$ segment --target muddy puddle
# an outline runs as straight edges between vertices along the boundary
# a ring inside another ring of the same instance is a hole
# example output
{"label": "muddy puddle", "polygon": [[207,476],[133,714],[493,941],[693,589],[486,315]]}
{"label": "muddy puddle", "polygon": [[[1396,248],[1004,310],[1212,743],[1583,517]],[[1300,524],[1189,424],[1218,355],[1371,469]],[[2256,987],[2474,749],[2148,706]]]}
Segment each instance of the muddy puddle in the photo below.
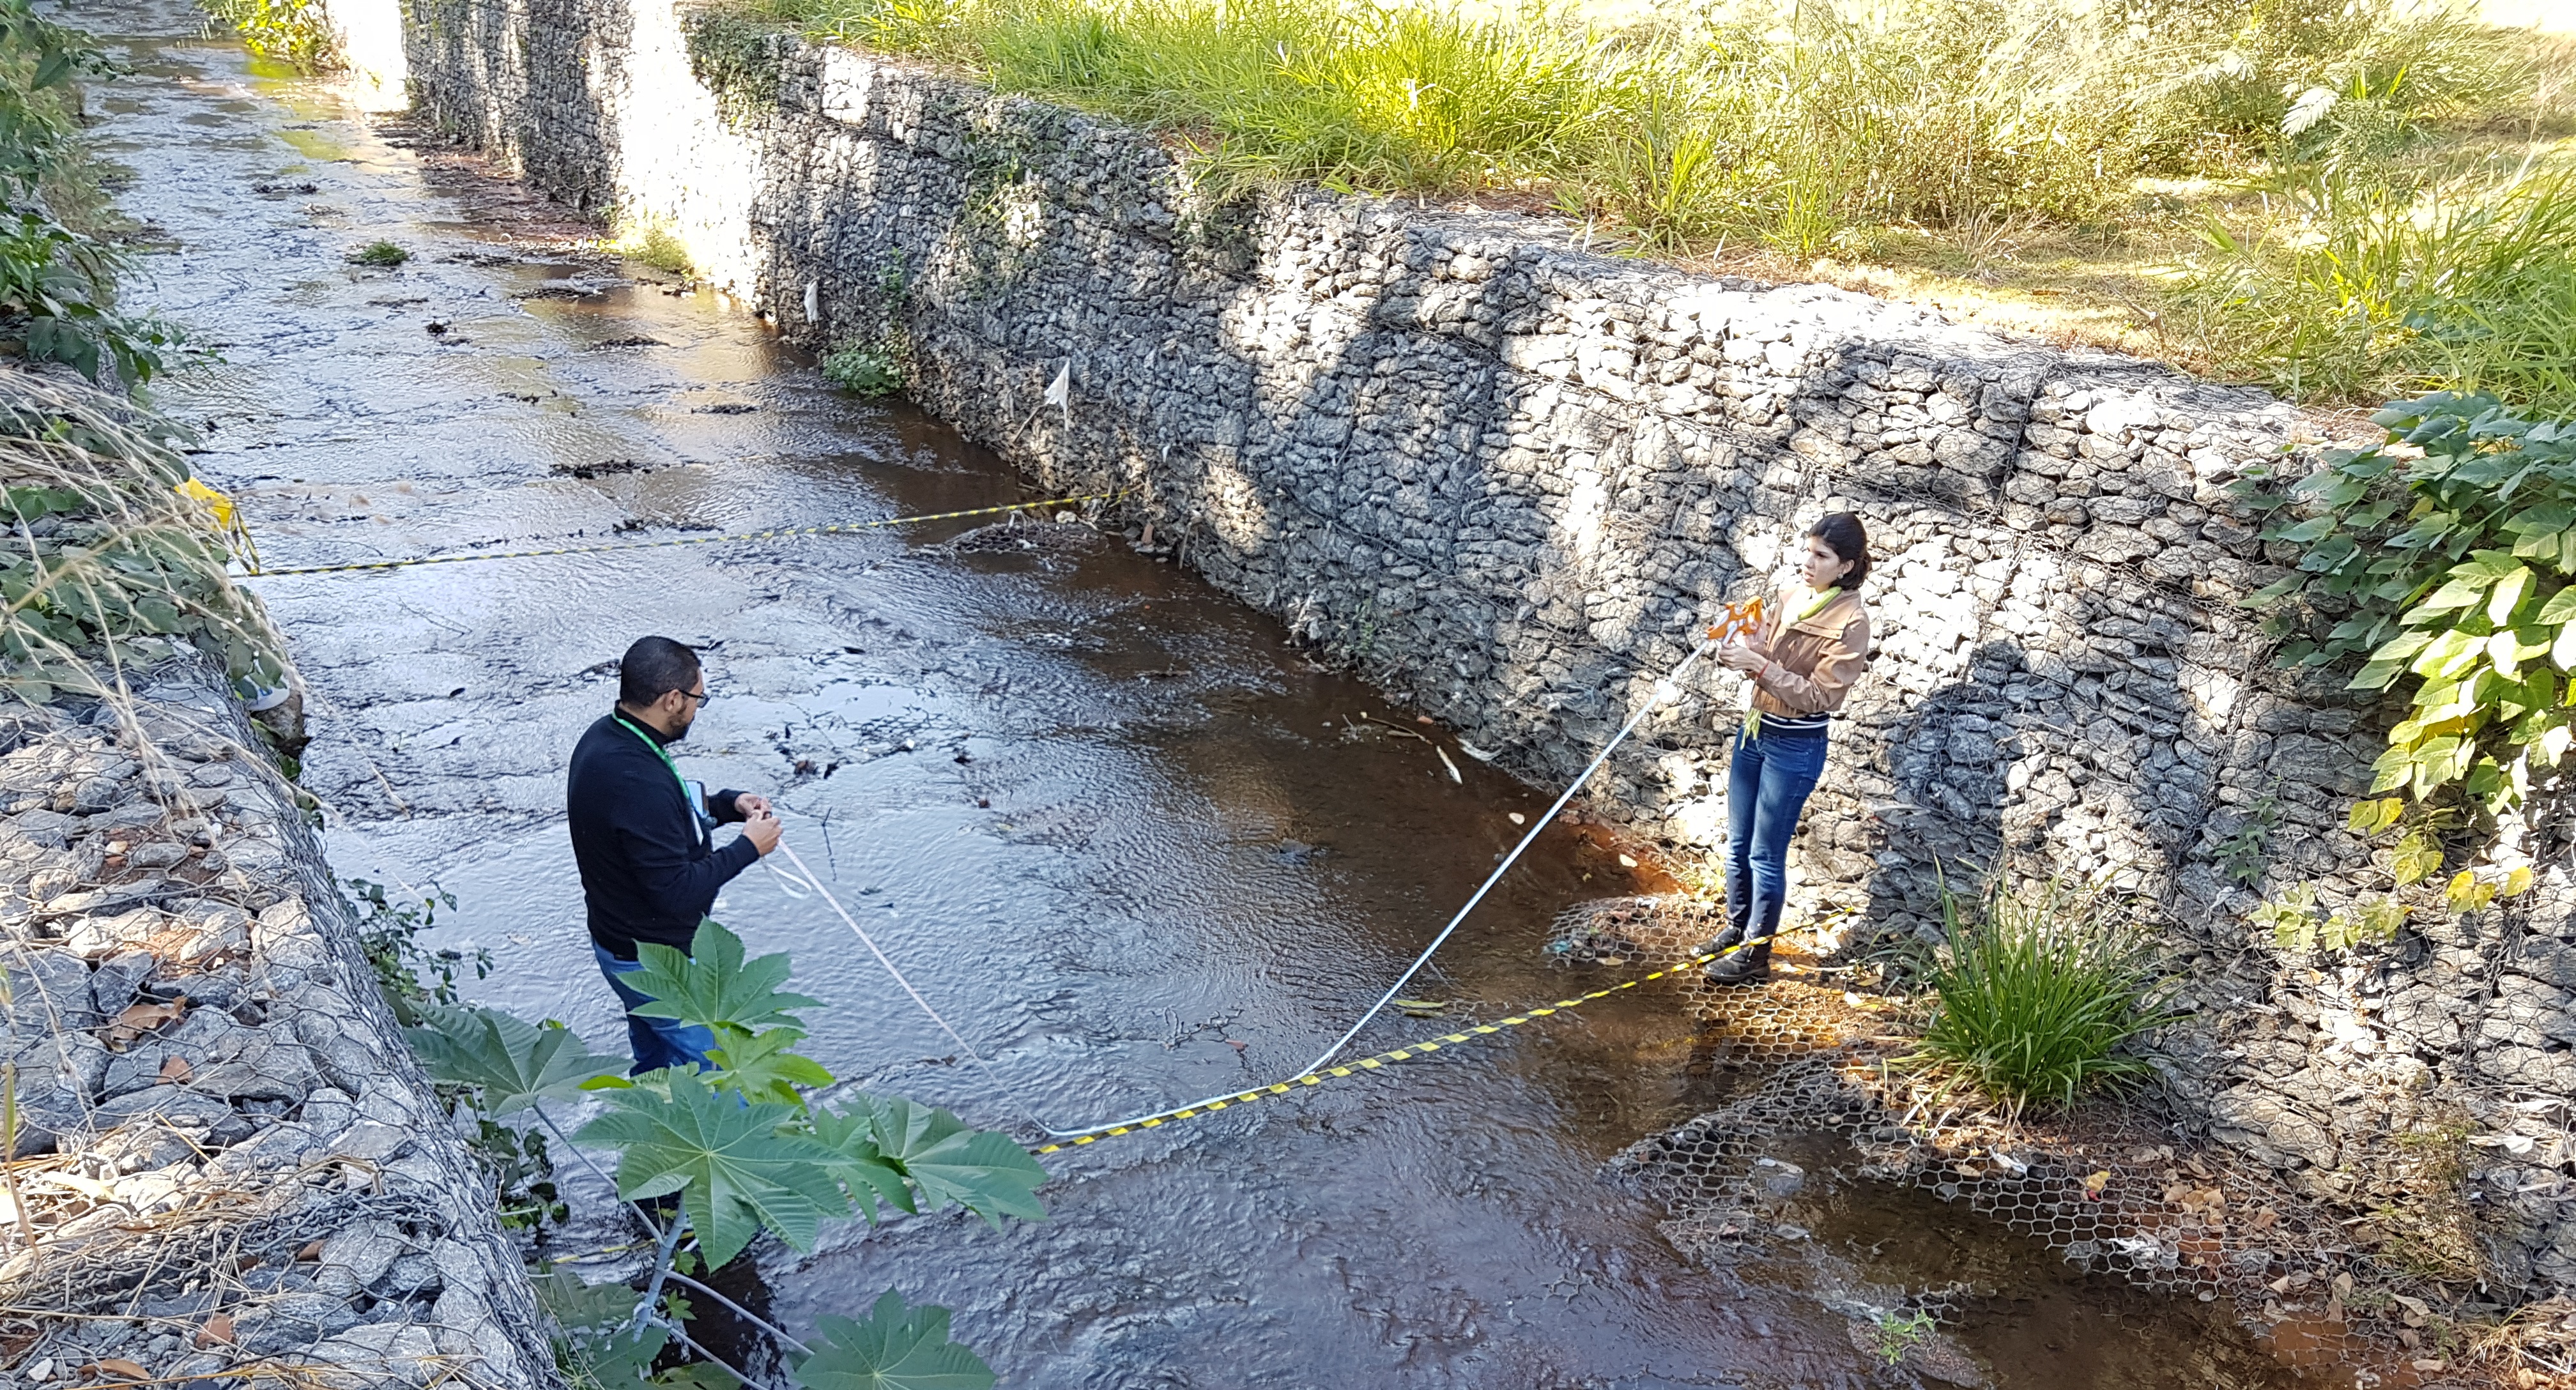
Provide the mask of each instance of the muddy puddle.
{"label": "muddy puddle", "polygon": [[[1058,1122],[1110,1118],[1287,1072],[1328,1043],[1470,891],[1545,799],[1465,759],[1459,784],[1389,704],[1286,646],[1280,627],[1084,526],[1035,521],[259,581],[313,692],[306,784],[330,806],[329,845],[341,874],[455,893],[438,940],[493,952],[474,997],[623,1047],[611,997],[591,967],[560,809],[562,758],[613,695],[602,664],[646,631],[702,645],[715,697],[683,750],[693,777],[777,795],[796,847],[1018,1091]],[[1429,1063],[1054,1156],[1050,1220],[993,1231],[952,1215],[837,1228],[811,1256],[768,1246],[743,1278],[792,1327],[895,1288],[956,1310],[956,1332],[1019,1386],[1851,1386],[1916,1382],[1854,1335],[1856,1312],[1955,1285],[1940,1331],[1976,1376],[2006,1387],[2288,1385],[2223,1315],[2084,1277],[1965,1213],[1892,1191],[1812,1180],[1790,1200],[1806,1248],[1763,1260],[1692,1264],[1656,1231],[1665,1212],[1598,1179],[1621,1147],[1718,1102],[1735,1078],[1690,1065],[1694,1030],[1672,995],[1648,986]],[[1022,500],[1010,470],[907,407],[850,400],[733,306],[566,248],[583,231],[350,114],[326,88],[250,59],[173,0],[81,7],[135,72],[92,98],[102,150],[135,173],[123,204],[160,239],[135,293],[219,343],[224,361],[160,390],[161,404],[207,431],[199,471],[238,496],[271,566],[825,523]],[[882,976],[827,907],[756,870],[730,887],[718,912],[761,949],[792,952],[800,990],[828,1001],[809,1049],[842,1078],[1008,1125],[1015,1113]],[[1549,964],[1549,923],[1571,902],[1645,888],[1610,848],[1553,830],[1413,992],[1451,1002],[1439,1026],[1397,1017],[1362,1036],[1370,1050],[1620,977]],[[557,1250],[618,1240],[600,1183],[567,1168],[578,1217]],[[380,239],[412,253],[398,269],[354,267],[348,255]]]}

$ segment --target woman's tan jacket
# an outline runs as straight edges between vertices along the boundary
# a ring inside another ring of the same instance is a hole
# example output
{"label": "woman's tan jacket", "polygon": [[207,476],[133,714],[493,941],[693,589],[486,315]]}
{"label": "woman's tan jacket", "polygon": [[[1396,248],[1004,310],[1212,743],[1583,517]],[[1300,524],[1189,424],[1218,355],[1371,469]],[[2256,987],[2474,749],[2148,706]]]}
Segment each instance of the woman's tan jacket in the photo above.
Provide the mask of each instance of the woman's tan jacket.
{"label": "woman's tan jacket", "polygon": [[1857,592],[1844,591],[1819,611],[1782,629],[1782,621],[1812,600],[1812,591],[1796,596],[1794,604],[1784,595],[1763,635],[1769,646],[1771,664],[1755,673],[1754,708],[1767,715],[1813,715],[1837,712],[1869,665],[1870,621]]}

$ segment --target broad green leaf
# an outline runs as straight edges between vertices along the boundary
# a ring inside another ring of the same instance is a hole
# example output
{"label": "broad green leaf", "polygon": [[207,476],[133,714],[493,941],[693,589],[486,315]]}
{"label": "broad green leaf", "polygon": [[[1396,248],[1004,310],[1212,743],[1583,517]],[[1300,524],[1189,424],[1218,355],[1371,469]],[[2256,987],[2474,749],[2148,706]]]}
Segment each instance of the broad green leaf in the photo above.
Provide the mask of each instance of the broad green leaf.
{"label": "broad green leaf", "polygon": [[2407,663],[2397,660],[2373,660],[2365,664],[2348,683],[2347,689],[2381,690],[2393,683],[2397,677],[2405,673]]}
{"label": "broad green leaf", "polygon": [[780,1132],[780,1126],[800,1117],[794,1107],[752,1102],[712,1090],[694,1072],[676,1068],[662,1073],[667,1098],[644,1086],[604,1093],[611,1109],[582,1128],[574,1138],[587,1145],[620,1148],[617,1178],[620,1198],[634,1200],[677,1192],[710,1268],[731,1260],[764,1224],[797,1249],[810,1248],[821,1216],[847,1214],[847,1203],[829,1170],[838,1155],[807,1135]]}
{"label": "broad green leaf", "polygon": [[787,1010],[820,1006],[820,1000],[777,991],[790,975],[789,958],[781,952],[746,962],[742,939],[710,918],[702,922],[693,943],[693,956],[663,945],[641,944],[638,954],[643,969],[623,977],[628,985],[652,1000],[632,1011],[641,1016],[673,1019],[710,1028],[732,1027],[748,1032],[779,1025],[802,1028],[802,1022]]}
{"label": "broad green leaf", "polygon": [[2440,845],[2430,834],[2419,828],[2404,836],[2397,847],[2392,865],[2393,876],[2401,886],[2421,881],[2441,869],[2443,854]]}
{"label": "broad green leaf", "polygon": [[2333,533],[2337,525],[2337,518],[2330,513],[2309,518],[2274,532],[2269,538],[2297,544],[2311,544]]}
{"label": "broad green leaf", "polygon": [[587,1285],[569,1270],[558,1269],[530,1280],[541,1305],[562,1331],[565,1344],[601,1386],[622,1387],[641,1383],[669,1339],[669,1333],[658,1325],[635,1326],[635,1314],[642,1297],[633,1290],[618,1284]]}
{"label": "broad green leaf", "polygon": [[828,1086],[833,1075],[811,1059],[786,1050],[805,1036],[794,1028],[769,1028],[751,1037],[712,1050],[709,1055],[722,1069],[709,1079],[720,1089],[733,1089],[748,1098],[801,1107],[805,1103],[797,1088]]}
{"label": "broad green leaf", "polygon": [[998,1378],[973,1351],[949,1339],[949,1312],[936,1306],[908,1308],[899,1292],[890,1290],[877,1301],[864,1324],[833,1314],[818,1318],[815,1353],[794,1368],[792,1377],[803,1390],[990,1390]]}
{"label": "broad green leaf", "polygon": [[2486,612],[2490,621],[2500,627],[2512,623],[2514,610],[2521,602],[2535,576],[2528,567],[2517,565],[2512,571],[2499,578],[2487,601]]}
{"label": "broad green leaf", "polygon": [[2417,611],[2428,614],[2444,612],[2474,606],[2492,583],[2484,578],[2453,578],[2418,605]]}
{"label": "broad green leaf", "polygon": [[998,1229],[999,1214],[1042,1220],[1046,1210],[1033,1194],[1048,1176],[1025,1150],[997,1132],[970,1130],[951,1113],[898,1098],[866,1097],[880,1153],[904,1172],[918,1188],[932,1211],[952,1201],[976,1213]]}
{"label": "broad green leaf", "polygon": [[912,1190],[901,1169],[884,1157],[875,1140],[874,1113],[862,1095],[858,1109],[846,1113],[818,1107],[810,1112],[815,1139],[834,1150],[837,1158],[830,1170],[849,1190],[860,1210],[872,1224],[878,1219],[878,1200],[910,1214],[917,1210]]}
{"label": "broad green leaf", "polygon": [[480,1088],[484,1112],[497,1117],[532,1105],[542,1099],[572,1097],[593,1079],[625,1070],[626,1060],[590,1052],[578,1035],[559,1025],[537,1026],[492,1009],[421,1004],[414,1007],[425,1025],[403,1030],[432,1080]]}
{"label": "broad green leaf", "polygon": [[2571,585],[2557,591],[2545,601],[2535,620],[2541,624],[2554,626],[2569,623],[2576,623],[2576,585]]}
{"label": "broad green leaf", "polygon": [[2347,827],[2350,832],[2367,838],[2381,833],[2395,824],[2403,809],[2404,802],[2398,798],[2356,800],[2349,814]]}

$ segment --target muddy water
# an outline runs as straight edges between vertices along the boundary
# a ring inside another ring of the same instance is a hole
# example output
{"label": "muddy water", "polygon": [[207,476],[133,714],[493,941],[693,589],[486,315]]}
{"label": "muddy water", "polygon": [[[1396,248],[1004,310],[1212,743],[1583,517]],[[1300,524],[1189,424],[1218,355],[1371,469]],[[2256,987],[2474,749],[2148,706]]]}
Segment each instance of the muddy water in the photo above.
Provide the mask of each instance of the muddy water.
{"label": "muddy water", "polygon": [[[330,806],[329,843],[341,873],[453,892],[438,940],[493,952],[474,997],[623,1046],[612,998],[591,969],[560,811],[562,758],[613,695],[602,665],[636,635],[661,631],[706,649],[714,698],[682,751],[693,776],[778,797],[797,848],[1020,1092],[1059,1123],[1110,1117],[1285,1073],[1327,1043],[1472,888],[1542,799],[1474,764],[1453,784],[1427,746],[1361,719],[1414,723],[1361,686],[1308,664],[1272,623],[1078,525],[964,533],[965,523],[789,543],[678,548],[259,582],[314,696],[306,783]],[[2272,1384],[2222,1320],[2077,1277],[1963,1214],[1860,1187],[1811,1191],[1817,1258],[1754,1270],[1694,1269],[1656,1234],[1658,1211],[1595,1180],[1604,1157],[1720,1098],[1729,1078],[1690,1067],[1692,1029],[1672,998],[1647,988],[1427,1064],[1054,1157],[1050,1220],[991,1232],[954,1214],[840,1229],[810,1256],[769,1247],[746,1280],[789,1325],[862,1307],[888,1285],[956,1310],[956,1331],[1020,1386],[1835,1386],[1890,1382],[1850,1337],[1852,1293],[1975,1280],[1952,1334],[2008,1386]],[[161,392],[164,405],[207,430],[199,470],[240,497],[270,565],[840,521],[1021,500],[1009,470],[913,411],[840,397],[747,315],[565,247],[582,233],[355,118],[325,89],[251,61],[168,0],[82,7],[135,70],[95,101],[102,149],[137,175],[123,201],[157,243],[140,296],[199,329],[226,360]],[[796,987],[829,1002],[809,1049],[842,1078],[1008,1125],[1015,1112],[900,995],[827,908],[754,871],[728,889],[718,915],[796,962]],[[1567,990],[1542,948],[1551,916],[1575,900],[1639,888],[1609,849],[1554,830],[1416,990],[1486,1018]],[[611,1230],[600,1185],[573,1171],[577,1245]],[[358,269],[347,255],[380,238],[412,252],[397,270]],[[1382,1048],[1426,1026],[1396,1019],[1361,1040]]]}

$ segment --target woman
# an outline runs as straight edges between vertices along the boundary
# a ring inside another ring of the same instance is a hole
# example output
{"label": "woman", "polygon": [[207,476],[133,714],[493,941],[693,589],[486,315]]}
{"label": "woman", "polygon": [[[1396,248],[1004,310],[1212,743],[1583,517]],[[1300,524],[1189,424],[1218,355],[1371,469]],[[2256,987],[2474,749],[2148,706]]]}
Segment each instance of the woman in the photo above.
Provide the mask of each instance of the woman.
{"label": "woman", "polygon": [[1829,715],[1839,710],[1868,663],[1870,625],[1858,592],[1870,569],[1865,528],[1852,513],[1833,513],[1816,522],[1805,534],[1804,597],[1784,596],[1760,636],[1721,647],[1718,661],[1751,677],[1751,707],[1735,737],[1728,785],[1726,894],[1729,927],[1701,949],[1705,952],[1747,943],[1708,966],[1707,977],[1717,983],[1755,982],[1766,976],[1772,938],[1778,929],[1785,897],[1787,847],[1803,807],[1824,769]]}

